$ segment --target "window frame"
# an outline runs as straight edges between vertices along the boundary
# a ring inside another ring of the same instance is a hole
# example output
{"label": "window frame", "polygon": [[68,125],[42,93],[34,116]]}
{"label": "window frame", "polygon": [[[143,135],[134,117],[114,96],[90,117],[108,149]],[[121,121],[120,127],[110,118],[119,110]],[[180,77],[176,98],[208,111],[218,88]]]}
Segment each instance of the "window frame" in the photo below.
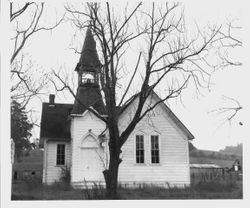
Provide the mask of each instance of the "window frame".
{"label": "window frame", "polygon": [[[145,165],[146,163],[145,164],[146,160],[145,153],[146,152],[145,147],[145,136],[142,134],[136,134],[135,137],[135,149],[134,147],[135,151],[135,164],[138,165]],[[139,137],[141,138],[142,137],[143,141],[142,139],[143,143],[143,147],[144,148],[140,149],[141,148],[137,149],[137,139]],[[143,161],[140,162],[140,158],[138,162],[137,160],[137,151],[143,151],[143,153],[142,155],[140,154],[138,155],[139,159],[141,155],[142,157],[143,154]]]}
{"label": "window frame", "polygon": [[[150,164],[153,165],[157,165],[161,164],[161,157],[160,152],[161,154],[161,150],[160,146],[161,148],[160,141],[160,136],[156,134],[152,134],[154,135],[150,135],[150,143],[149,141],[150,145],[149,147],[150,155]],[[158,141],[158,149],[153,149],[152,142],[153,141],[152,138],[153,138],[156,137]],[[156,162],[153,162],[153,155],[152,151],[158,151],[158,163],[156,159]]]}
{"label": "window frame", "polygon": [[[66,144],[62,143],[58,143],[56,147],[57,147],[56,150],[56,166],[65,166],[66,162]],[[63,152],[59,152],[59,146],[64,146]]]}

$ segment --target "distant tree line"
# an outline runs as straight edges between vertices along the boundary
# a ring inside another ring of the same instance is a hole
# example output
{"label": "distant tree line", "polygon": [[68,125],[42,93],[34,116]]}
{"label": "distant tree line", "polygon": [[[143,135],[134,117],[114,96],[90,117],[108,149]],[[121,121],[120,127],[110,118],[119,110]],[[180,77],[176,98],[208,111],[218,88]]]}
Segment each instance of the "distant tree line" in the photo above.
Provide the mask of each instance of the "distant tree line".
{"label": "distant tree line", "polygon": [[243,148],[243,144],[241,144],[243,143],[239,144],[236,146],[227,146],[222,150],[218,151],[224,154],[232,154],[242,156]]}

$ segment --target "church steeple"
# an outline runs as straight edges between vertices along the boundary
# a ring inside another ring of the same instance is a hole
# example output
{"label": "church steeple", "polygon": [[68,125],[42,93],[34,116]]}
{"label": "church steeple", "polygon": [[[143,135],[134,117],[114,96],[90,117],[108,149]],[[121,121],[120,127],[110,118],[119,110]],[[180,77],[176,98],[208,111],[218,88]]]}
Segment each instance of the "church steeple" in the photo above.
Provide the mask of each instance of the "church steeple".
{"label": "church steeple", "polygon": [[78,85],[81,85],[87,83],[98,84],[98,77],[100,72],[101,64],[98,57],[96,49],[96,43],[92,34],[90,27],[87,30],[86,35],[81,54],[79,62],[76,67],[75,70],[78,74]]}
{"label": "church steeple", "polygon": [[73,108],[72,114],[82,114],[86,109],[86,108],[91,106],[97,111],[101,114],[105,114],[105,110],[103,102],[99,85],[99,77],[101,66],[97,53],[96,48],[96,43],[93,36],[90,28],[88,28],[86,34],[81,54],[80,59],[75,69],[78,74],[78,87],[76,97]]}

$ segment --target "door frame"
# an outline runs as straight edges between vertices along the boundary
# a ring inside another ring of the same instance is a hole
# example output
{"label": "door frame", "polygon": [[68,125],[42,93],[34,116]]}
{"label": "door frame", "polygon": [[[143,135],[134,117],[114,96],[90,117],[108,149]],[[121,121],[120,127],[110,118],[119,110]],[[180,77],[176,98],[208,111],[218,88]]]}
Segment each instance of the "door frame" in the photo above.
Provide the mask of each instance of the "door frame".
{"label": "door frame", "polygon": [[[97,136],[90,131],[88,131],[79,141],[79,147],[78,145],[79,153],[79,161],[78,166],[79,176],[79,180],[83,180],[82,175],[81,177],[82,168],[81,168],[83,160],[82,157],[82,151],[87,150],[95,149],[96,150],[95,154],[99,157],[100,157],[99,152],[103,158],[104,159],[105,159],[104,157],[105,155],[104,150],[101,146]],[[96,144],[95,146],[84,146],[84,142],[88,137],[92,137],[94,140]],[[102,163],[104,161],[100,161],[100,176],[96,179],[99,180],[97,181],[102,180],[102,170],[101,172],[102,168],[103,170]],[[101,158],[99,159],[101,160]]]}

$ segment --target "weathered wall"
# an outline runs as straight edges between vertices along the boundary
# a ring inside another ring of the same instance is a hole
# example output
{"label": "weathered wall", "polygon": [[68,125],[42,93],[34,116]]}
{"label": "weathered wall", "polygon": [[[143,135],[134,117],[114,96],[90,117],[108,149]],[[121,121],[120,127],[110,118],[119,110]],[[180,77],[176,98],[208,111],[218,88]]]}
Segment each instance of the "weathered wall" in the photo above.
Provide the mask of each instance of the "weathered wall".
{"label": "weathered wall", "polygon": [[[143,118],[138,125],[122,148],[122,157],[123,161],[120,166],[119,175],[119,181],[123,183],[135,182],[140,183],[161,183],[176,185],[190,184],[189,160],[188,149],[188,143],[187,138],[176,124],[169,116],[164,108],[164,105],[158,105],[150,115]],[[151,164],[151,146],[150,141],[151,135],[159,135],[160,151],[160,164]],[[144,150],[145,160],[144,164],[136,164],[135,141],[136,135],[144,135]],[[131,120],[137,104],[136,100],[133,105],[129,106],[120,118],[120,130],[124,129],[127,123]],[[153,99],[148,99],[146,106],[153,105],[156,101]]]}
{"label": "weathered wall", "polygon": [[[62,171],[62,168],[69,167],[71,166],[71,146],[70,142],[51,141],[47,141],[45,138],[44,150],[45,148],[44,155],[44,159],[43,178],[43,182],[47,184],[51,184],[55,182],[60,180],[61,175]],[[65,144],[65,165],[58,165],[56,164],[57,148],[57,144]]]}
{"label": "weathered wall", "polygon": [[[175,119],[170,116],[169,112],[164,104],[160,104],[155,109],[155,110],[141,120],[123,147],[121,157],[123,161],[120,166],[119,173],[119,182],[123,184],[142,184],[144,183],[164,185],[179,185],[181,186],[190,184],[190,172],[189,165],[188,142],[187,136],[180,128]],[[82,145],[83,139],[91,135],[97,139],[97,146],[99,145],[98,136],[104,131],[106,127],[105,123],[89,112],[88,112],[81,116],[73,116],[71,122],[71,141],[72,153],[70,151],[70,145],[67,146],[67,160],[70,160],[70,156],[72,155],[71,178],[72,184],[76,184],[82,182],[84,178],[80,167],[85,158],[81,158]],[[60,173],[60,168],[55,165],[56,161],[56,142],[49,142],[45,152],[48,163],[47,172],[47,177],[44,176],[48,182],[52,182],[58,178]],[[136,164],[135,143],[135,139],[138,134],[144,136],[144,140],[145,160],[144,164]],[[151,135],[159,135],[160,155],[160,164],[151,164],[151,146],[150,141]],[[119,127],[121,133],[132,118],[138,101],[136,99],[123,113],[119,120]],[[103,160],[106,166],[108,147],[106,142],[103,147],[98,146],[104,150]],[[144,111],[148,106],[153,105],[156,101],[156,97],[148,99]],[[93,156],[93,163],[98,163],[97,158]],[[99,181],[104,181],[103,177],[101,177]],[[104,166],[100,170],[102,173]]]}
{"label": "weathered wall", "polygon": [[[88,137],[88,135],[92,135],[98,140],[98,136],[104,131],[106,127],[104,123],[94,115],[92,113],[88,112],[81,117],[73,117],[71,121],[71,126],[72,148],[72,160],[71,179],[72,183],[78,182],[84,180],[84,176],[81,169],[81,166],[83,162],[84,158],[81,158],[81,154],[82,148],[81,148],[84,138]],[[98,157],[93,157],[95,158],[93,162],[94,163],[102,163],[101,159],[99,157],[99,161],[96,161]],[[104,166],[100,167],[101,174],[104,168]],[[98,141],[96,145],[100,147]]]}

